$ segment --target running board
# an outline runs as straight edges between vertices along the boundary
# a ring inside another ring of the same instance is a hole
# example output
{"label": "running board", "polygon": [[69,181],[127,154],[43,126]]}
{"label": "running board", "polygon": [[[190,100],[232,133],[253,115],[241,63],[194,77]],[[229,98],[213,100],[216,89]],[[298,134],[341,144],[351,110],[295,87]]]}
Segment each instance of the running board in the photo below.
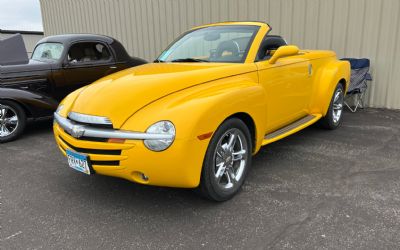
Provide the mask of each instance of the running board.
{"label": "running board", "polygon": [[276,141],[295,133],[312,124],[319,120],[322,116],[319,114],[315,114],[313,115],[308,115],[286,126],[266,135],[265,136],[262,145],[265,145]]}

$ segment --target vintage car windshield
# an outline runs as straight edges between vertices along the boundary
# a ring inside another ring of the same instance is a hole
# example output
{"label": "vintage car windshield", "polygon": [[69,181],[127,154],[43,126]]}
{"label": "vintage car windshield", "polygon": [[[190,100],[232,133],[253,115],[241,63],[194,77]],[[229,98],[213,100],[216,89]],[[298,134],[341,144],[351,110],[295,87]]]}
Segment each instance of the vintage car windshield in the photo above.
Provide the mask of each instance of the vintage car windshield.
{"label": "vintage car windshield", "polygon": [[164,51],[155,62],[231,62],[233,63],[244,62],[251,44],[255,35],[259,28],[259,26],[247,25],[223,25],[219,26],[214,26],[197,29],[183,35]]}
{"label": "vintage car windshield", "polygon": [[63,44],[59,43],[40,43],[35,49],[32,55],[31,59],[41,61],[57,61],[61,58],[64,48]]}

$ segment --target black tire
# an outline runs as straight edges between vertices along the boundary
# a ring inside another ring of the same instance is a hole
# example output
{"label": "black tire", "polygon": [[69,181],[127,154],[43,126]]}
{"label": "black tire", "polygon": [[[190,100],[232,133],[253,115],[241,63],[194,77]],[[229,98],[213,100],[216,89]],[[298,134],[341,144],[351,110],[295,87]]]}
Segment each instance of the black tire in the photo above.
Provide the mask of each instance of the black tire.
{"label": "black tire", "polygon": [[[343,119],[344,96],[344,88],[342,84],[338,83],[332,96],[329,108],[325,117],[322,118],[319,122],[319,123],[323,128],[331,130],[337,129],[341,124]],[[335,98],[338,94],[339,96],[339,100],[335,104]],[[335,115],[338,114],[339,108],[340,107],[339,117]]]}
{"label": "black tire", "polygon": [[[242,120],[235,118],[231,118],[221,124],[214,134],[209,144],[203,164],[200,184],[197,190],[201,195],[208,199],[216,201],[226,201],[233,197],[240,189],[243,184],[251,165],[252,149],[252,144],[250,132],[247,126]],[[229,141],[234,133],[234,141],[228,149]],[[224,167],[224,173],[218,169]],[[220,168],[217,165],[217,161],[219,161]],[[234,186],[229,187],[230,183]],[[216,176],[220,173],[219,178]]]}
{"label": "black tire", "polygon": [[[27,120],[25,112],[21,106],[16,103],[12,101],[4,100],[0,100],[0,143],[3,143],[12,141],[18,138],[23,132],[26,126],[26,122]],[[15,114],[18,120],[17,121],[15,127],[9,127],[10,125],[5,126],[6,122],[5,123],[5,119],[10,119],[8,118],[15,116],[11,114]],[[7,110],[5,117],[1,117],[4,115],[2,115],[3,111],[1,110]],[[3,129],[5,128],[11,133],[7,135]]]}

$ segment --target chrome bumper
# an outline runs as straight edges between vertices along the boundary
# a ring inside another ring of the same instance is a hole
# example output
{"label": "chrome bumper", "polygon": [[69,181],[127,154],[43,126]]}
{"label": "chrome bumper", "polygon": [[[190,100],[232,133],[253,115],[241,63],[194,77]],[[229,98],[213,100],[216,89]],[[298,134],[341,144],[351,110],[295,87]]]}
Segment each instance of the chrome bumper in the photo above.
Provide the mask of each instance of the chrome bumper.
{"label": "chrome bumper", "polygon": [[93,128],[87,125],[78,124],[68,119],[63,117],[56,113],[54,113],[54,121],[60,125],[65,131],[71,135],[76,138],[85,137],[90,137],[111,139],[121,139],[144,140],[149,140],[174,139],[174,135],[160,134],[155,134],[140,132],[135,132],[109,129]]}

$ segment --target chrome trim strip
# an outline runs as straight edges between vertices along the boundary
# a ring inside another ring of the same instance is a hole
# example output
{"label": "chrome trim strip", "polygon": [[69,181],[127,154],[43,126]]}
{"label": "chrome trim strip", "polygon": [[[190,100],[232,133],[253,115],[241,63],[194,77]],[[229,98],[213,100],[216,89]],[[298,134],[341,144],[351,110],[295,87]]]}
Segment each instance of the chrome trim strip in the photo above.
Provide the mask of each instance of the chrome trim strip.
{"label": "chrome trim strip", "polygon": [[83,123],[93,124],[108,125],[112,125],[112,123],[110,119],[106,117],[96,116],[88,115],[74,112],[70,112],[68,115],[68,117],[72,120]]}
{"label": "chrome trim strip", "polygon": [[144,140],[153,140],[168,139],[173,140],[175,135],[159,134],[155,134],[139,132],[124,131],[111,129],[91,128],[90,126],[77,124],[72,121],[68,119],[63,117],[56,113],[54,113],[54,120],[65,130],[74,137],[78,138],[84,136],[89,137],[104,138],[111,139],[109,138],[121,139]]}
{"label": "chrome trim strip", "polygon": [[302,125],[316,118],[316,116],[312,115],[307,115],[292,123],[275,131],[271,133],[264,136],[264,139],[269,140],[281,135]]}

